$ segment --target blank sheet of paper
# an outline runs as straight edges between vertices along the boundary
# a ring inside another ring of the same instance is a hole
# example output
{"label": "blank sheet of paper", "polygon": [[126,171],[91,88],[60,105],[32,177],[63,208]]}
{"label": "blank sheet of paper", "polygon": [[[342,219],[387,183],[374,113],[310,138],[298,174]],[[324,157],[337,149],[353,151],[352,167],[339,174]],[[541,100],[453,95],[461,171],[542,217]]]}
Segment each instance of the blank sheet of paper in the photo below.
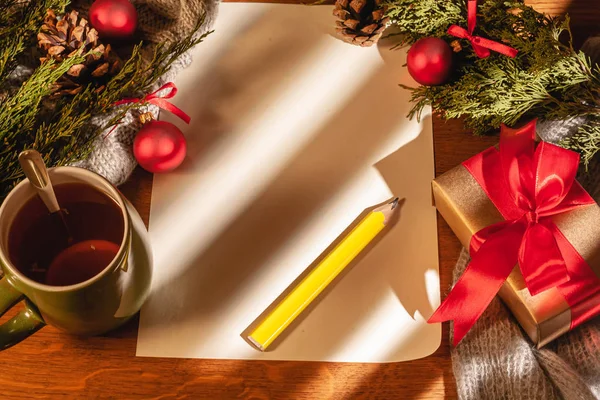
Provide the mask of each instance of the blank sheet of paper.
{"label": "blank sheet of paper", "polygon": [[[406,50],[392,50],[385,43],[367,49],[353,46],[334,38],[334,19],[331,6],[222,3],[214,33],[193,51],[194,62],[174,80],[180,91],[173,102],[193,117],[189,127],[163,112],[163,117],[181,126],[188,141],[188,157],[176,172],[155,176],[149,228],[155,259],[152,293],[141,312],[137,356],[360,362],[390,362],[426,357],[440,345],[440,325],[428,325],[425,320],[439,304],[439,290],[436,215],[431,199],[430,182],[434,175],[431,121],[427,109],[420,122],[407,120],[410,93],[397,84],[414,84],[404,67]],[[253,349],[240,335],[367,208],[395,196],[403,199],[398,223],[382,234],[376,244],[354,262],[265,353]]]}

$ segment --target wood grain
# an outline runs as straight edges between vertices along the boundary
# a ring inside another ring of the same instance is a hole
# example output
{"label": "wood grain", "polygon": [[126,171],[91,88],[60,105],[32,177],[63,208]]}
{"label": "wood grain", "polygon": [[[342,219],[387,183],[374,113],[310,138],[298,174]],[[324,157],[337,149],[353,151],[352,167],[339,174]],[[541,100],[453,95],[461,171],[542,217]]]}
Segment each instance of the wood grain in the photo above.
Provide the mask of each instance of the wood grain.
{"label": "wood grain", "polygon": [[[401,363],[383,364],[358,364],[291,362],[263,362],[146,358],[135,357],[138,320],[134,319],[119,330],[103,337],[79,338],[64,334],[51,327],[46,327],[35,335],[16,346],[3,352],[0,357],[0,373],[1,399],[42,398],[155,399],[320,399],[424,399],[457,398],[457,393],[451,366],[448,325],[444,323],[442,344],[434,354],[424,359]],[[433,117],[436,173],[441,174],[472,155],[494,144],[497,139],[493,137],[474,137],[464,130],[460,121],[445,122]],[[529,1],[536,9],[557,15],[567,11],[571,13],[579,31],[587,33],[597,30],[600,13],[596,0],[533,0]],[[452,270],[461,246],[444,221],[438,218],[441,287],[444,295],[450,285]],[[149,212],[152,176],[139,168],[122,190],[133,202],[147,224]],[[4,321],[16,312],[17,307],[0,320]]]}

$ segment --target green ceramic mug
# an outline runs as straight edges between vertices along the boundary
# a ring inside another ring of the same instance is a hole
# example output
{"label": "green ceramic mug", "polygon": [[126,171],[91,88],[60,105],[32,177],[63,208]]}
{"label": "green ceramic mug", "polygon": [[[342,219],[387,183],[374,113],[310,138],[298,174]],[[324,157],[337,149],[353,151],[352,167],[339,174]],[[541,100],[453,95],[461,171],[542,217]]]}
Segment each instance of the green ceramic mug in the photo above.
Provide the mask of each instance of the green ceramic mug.
{"label": "green ceramic mug", "polygon": [[5,276],[0,280],[0,316],[21,300],[25,300],[25,308],[0,327],[0,349],[8,348],[34,333],[46,324],[50,324],[67,332],[79,335],[95,335],[104,333],[121,325],[138,312],[149,293],[152,273],[152,257],[145,227],[138,213],[116,188],[99,175],[81,168],[71,167],[58,167],[49,170],[49,175],[53,184],[70,183],[82,183],[91,186],[112,198],[121,210],[124,223],[124,236],[117,255],[107,267],[89,280],[71,286],[49,286],[30,279],[20,272],[11,262],[8,255],[8,239],[12,223],[20,208],[31,198],[36,195],[28,180],[21,181],[9,194],[0,208],[0,265]]}

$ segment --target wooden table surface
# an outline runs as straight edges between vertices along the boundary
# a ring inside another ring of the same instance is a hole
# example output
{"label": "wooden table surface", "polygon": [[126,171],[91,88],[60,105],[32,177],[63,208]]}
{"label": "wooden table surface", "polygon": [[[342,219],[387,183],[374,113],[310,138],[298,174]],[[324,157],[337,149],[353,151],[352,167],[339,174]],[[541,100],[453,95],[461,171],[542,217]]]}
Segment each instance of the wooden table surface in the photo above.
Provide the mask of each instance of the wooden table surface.
{"label": "wooden table surface", "polygon": [[[383,364],[353,364],[310,362],[232,361],[135,357],[138,322],[136,318],[117,331],[103,337],[81,339],[64,334],[51,327],[46,327],[20,344],[3,352],[0,356],[0,398],[47,398],[168,399],[319,399],[424,399],[457,398],[457,392],[451,365],[448,326],[444,323],[442,344],[434,354],[424,359],[401,363]],[[493,137],[474,137],[464,130],[460,121],[446,122],[433,118],[436,174],[441,174],[471,156],[495,143],[497,139]],[[579,35],[597,32],[600,13],[597,0],[532,0],[528,2],[539,10],[553,14],[570,13]],[[438,218],[441,289],[444,296],[450,285],[452,270],[461,246],[444,221]],[[152,182],[152,175],[138,169],[122,190],[137,208],[147,224]],[[1,323],[15,312],[10,312],[2,318]]]}

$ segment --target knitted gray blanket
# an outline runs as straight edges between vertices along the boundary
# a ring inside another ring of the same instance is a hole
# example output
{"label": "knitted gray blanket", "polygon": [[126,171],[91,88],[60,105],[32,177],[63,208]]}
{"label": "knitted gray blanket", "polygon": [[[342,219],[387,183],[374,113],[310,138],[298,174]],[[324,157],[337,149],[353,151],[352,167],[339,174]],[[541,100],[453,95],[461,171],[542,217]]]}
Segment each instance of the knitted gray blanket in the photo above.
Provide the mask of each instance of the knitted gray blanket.
{"label": "knitted gray blanket", "polygon": [[[595,318],[538,350],[534,347],[504,304],[496,297],[472,329],[452,352],[452,361],[459,397],[463,399],[502,399],[511,400],[550,399],[583,400],[600,398],[600,318]],[[545,141],[556,142],[568,135],[572,134],[578,125],[585,121],[581,118],[576,118],[570,121],[538,123],[538,133]],[[588,173],[581,173],[578,180],[596,201],[600,201],[600,166],[597,162]],[[598,62],[600,58],[600,38],[591,38],[584,44],[584,51]],[[469,261],[468,251],[463,249],[454,272],[454,282],[460,277]]]}

